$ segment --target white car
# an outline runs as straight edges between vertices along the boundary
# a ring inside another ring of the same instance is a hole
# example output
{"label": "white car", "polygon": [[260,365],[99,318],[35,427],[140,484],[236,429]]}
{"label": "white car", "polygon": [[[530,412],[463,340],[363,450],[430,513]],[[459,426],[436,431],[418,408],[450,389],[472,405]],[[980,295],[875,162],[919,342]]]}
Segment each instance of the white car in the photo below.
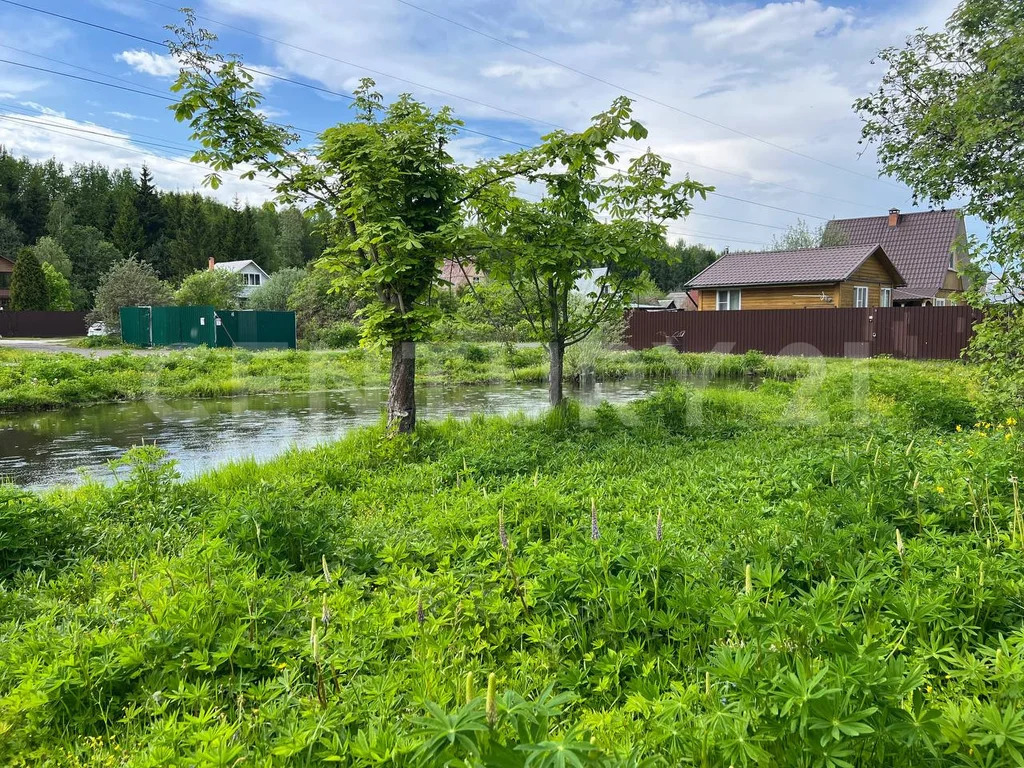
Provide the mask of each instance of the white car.
{"label": "white car", "polygon": [[109,335],[109,331],[105,323],[101,322],[97,322],[90,326],[87,331],[87,337],[94,337]]}

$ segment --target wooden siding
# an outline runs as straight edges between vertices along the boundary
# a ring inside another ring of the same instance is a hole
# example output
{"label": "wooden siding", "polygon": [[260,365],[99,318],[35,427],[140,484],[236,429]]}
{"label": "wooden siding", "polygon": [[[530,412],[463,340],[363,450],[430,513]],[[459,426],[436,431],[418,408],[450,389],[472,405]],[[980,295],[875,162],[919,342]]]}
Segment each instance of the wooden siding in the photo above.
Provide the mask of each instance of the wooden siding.
{"label": "wooden siding", "polygon": [[[808,309],[829,308],[834,306],[837,284],[803,285],[805,284],[770,287],[741,288],[741,310],[768,309]],[[701,292],[700,311],[717,311],[717,289],[706,289]],[[833,303],[822,302],[818,297],[823,293],[833,298]]]}

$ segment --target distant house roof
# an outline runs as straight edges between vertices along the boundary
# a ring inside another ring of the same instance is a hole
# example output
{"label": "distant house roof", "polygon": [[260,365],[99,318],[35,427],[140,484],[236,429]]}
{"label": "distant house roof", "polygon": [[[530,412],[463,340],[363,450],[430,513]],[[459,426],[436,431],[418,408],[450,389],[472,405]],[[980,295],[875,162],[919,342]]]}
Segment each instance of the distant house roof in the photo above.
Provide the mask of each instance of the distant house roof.
{"label": "distant house roof", "polygon": [[215,268],[234,272],[238,273],[250,265],[265,275],[270,276],[257,264],[252,260],[239,260],[235,261],[214,262]]}
{"label": "distant house roof", "polygon": [[445,282],[450,283],[453,288],[459,288],[477,282],[484,276],[471,259],[464,258],[459,260],[447,258],[443,261],[441,272],[441,279]]}
{"label": "distant house roof", "polygon": [[949,259],[959,237],[964,234],[962,214],[959,210],[917,212],[903,214],[895,212],[897,226],[890,226],[890,215],[834,220],[827,225],[826,235],[841,233],[850,245],[879,244],[906,281],[906,287],[894,292],[894,299],[932,298],[942,287],[949,268]]}
{"label": "distant house roof", "polygon": [[874,244],[765,252],[741,252],[727,253],[691,280],[688,286],[695,288],[737,287],[827,283],[841,282],[847,279],[869,258],[875,255],[892,274],[895,285],[904,285],[904,280],[880,246]]}
{"label": "distant house roof", "polygon": [[14,267],[14,262],[6,257],[0,256],[0,272],[12,272]]}
{"label": "distant house roof", "polygon": [[679,310],[694,310],[698,309],[698,305],[699,291],[678,291],[676,292],[669,292],[665,301],[670,303],[672,308]]}

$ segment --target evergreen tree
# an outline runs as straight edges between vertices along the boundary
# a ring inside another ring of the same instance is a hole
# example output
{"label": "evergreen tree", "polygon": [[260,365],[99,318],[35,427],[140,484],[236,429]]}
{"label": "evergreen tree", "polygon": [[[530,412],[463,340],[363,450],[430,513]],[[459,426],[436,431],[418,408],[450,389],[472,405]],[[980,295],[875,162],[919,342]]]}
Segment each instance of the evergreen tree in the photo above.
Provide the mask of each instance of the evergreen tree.
{"label": "evergreen tree", "polygon": [[19,211],[18,223],[28,243],[32,244],[46,233],[46,223],[50,205],[49,196],[43,182],[41,174],[37,171],[30,173],[20,192],[18,204]]}
{"label": "evergreen tree", "polygon": [[125,197],[111,233],[111,242],[119,251],[130,256],[141,253],[145,246],[145,237],[134,202],[131,198]]}
{"label": "evergreen tree", "polygon": [[304,263],[304,243],[306,222],[301,212],[296,207],[289,207],[279,213],[279,226],[274,251],[274,258],[271,265],[272,270],[276,271],[290,267],[301,267]]}
{"label": "evergreen tree", "polygon": [[18,255],[11,278],[11,309],[16,310],[39,310],[46,311],[49,307],[49,297],[45,275],[40,264],[29,248],[23,248]]}
{"label": "evergreen tree", "polygon": [[14,261],[18,252],[23,244],[23,237],[15,222],[0,213],[0,257],[3,257],[10,261]]}
{"label": "evergreen tree", "polygon": [[135,205],[143,232],[146,247],[154,245],[163,233],[164,223],[164,213],[160,198],[154,185],[152,176],[147,166],[143,165],[135,197]]}
{"label": "evergreen tree", "polygon": [[207,218],[200,195],[194,194],[187,197],[181,209],[181,217],[176,235],[171,244],[171,272],[177,278],[181,278],[206,266],[210,250],[210,236]]}

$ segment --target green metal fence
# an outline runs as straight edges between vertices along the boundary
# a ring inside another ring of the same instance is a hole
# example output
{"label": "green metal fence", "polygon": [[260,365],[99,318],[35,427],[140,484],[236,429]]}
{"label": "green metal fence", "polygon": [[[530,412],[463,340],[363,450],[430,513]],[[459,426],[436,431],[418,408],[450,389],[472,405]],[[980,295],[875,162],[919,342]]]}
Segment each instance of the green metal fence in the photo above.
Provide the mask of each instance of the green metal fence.
{"label": "green metal fence", "polygon": [[122,339],[126,343],[141,347],[162,346],[189,346],[200,345],[254,349],[281,348],[296,349],[296,331],[294,312],[216,310],[211,306],[185,306],[181,307],[124,307],[120,309]]}

